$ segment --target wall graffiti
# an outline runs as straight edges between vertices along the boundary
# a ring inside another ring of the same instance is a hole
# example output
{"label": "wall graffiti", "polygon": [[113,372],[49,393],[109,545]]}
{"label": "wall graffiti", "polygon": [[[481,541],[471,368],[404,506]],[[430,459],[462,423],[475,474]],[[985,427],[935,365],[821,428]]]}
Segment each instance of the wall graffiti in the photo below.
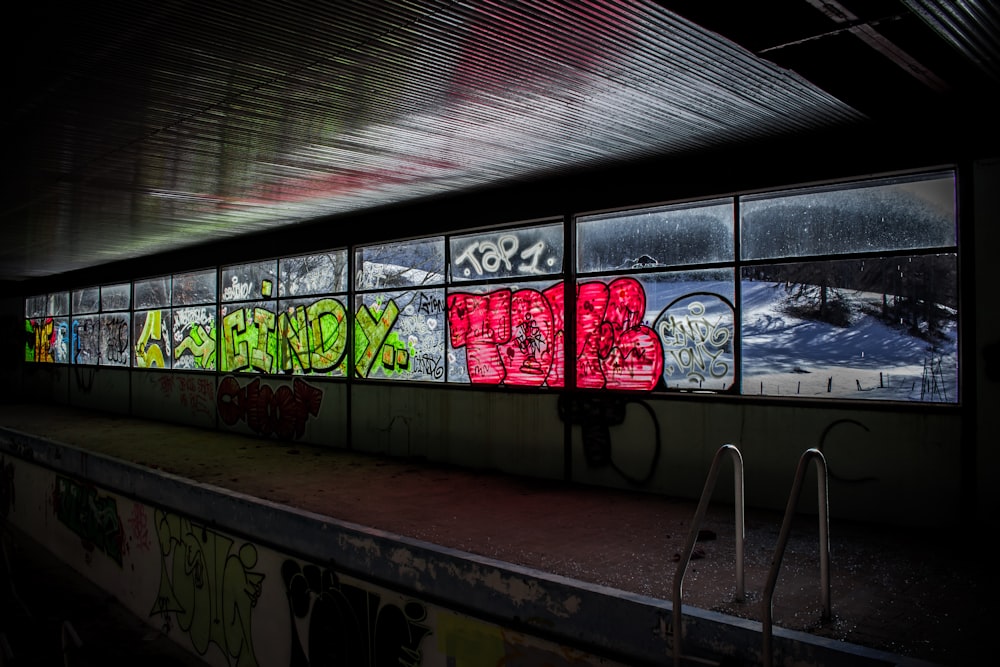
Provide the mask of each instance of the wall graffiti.
{"label": "wall graffiti", "polygon": [[53,496],[53,504],[56,517],[74,533],[81,538],[85,547],[89,551],[97,550],[104,553],[121,567],[124,549],[124,529],[117,510],[117,502],[113,496],[99,495],[95,487],[58,475]]}
{"label": "wall graffiti", "polygon": [[423,603],[416,601],[405,602],[402,606],[383,601],[378,593],[340,582],[335,571],[308,564],[304,566],[293,560],[286,560],[282,566],[282,575],[286,589],[292,625],[290,667],[330,667],[344,665],[355,667],[416,667],[422,663],[421,641],[432,631],[426,623],[427,612]]}
{"label": "wall graffiti", "polygon": [[196,377],[169,374],[150,376],[150,382],[158,386],[164,399],[176,400],[183,407],[189,409],[192,415],[202,414],[214,418],[215,414],[216,392],[214,378]]}
{"label": "wall graffiti", "polygon": [[332,298],[322,298],[313,302],[293,304],[280,313],[273,312],[274,302],[260,302],[244,305],[224,313],[222,320],[222,370],[231,372],[254,371],[269,373],[328,373],[343,370],[347,347],[346,311],[342,303]]}
{"label": "wall graffiti", "polygon": [[243,420],[256,433],[265,436],[273,435],[280,439],[299,439],[304,435],[306,423],[310,416],[318,416],[323,396],[323,391],[298,378],[294,379],[291,385],[283,384],[275,389],[255,378],[242,387],[237,377],[227,376],[220,381],[217,393],[216,404],[219,416],[225,424],[232,426]]}
{"label": "wall graffiti", "polygon": [[161,557],[161,572],[158,594],[149,616],[161,616],[165,631],[169,631],[173,622],[189,637],[195,650],[204,656],[214,643],[231,663],[242,667],[254,667],[257,663],[252,638],[252,614],[262,591],[265,574],[252,570],[257,564],[257,547],[249,542],[238,546],[232,539],[177,515],[155,509],[154,518]]}

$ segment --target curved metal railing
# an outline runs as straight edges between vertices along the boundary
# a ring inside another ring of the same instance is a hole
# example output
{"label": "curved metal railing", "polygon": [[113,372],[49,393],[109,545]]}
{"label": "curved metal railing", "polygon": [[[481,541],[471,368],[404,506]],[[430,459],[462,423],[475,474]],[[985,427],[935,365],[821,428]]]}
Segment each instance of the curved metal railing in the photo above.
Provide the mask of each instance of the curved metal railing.
{"label": "curved metal railing", "polygon": [[682,596],[683,580],[702,523],[719,474],[721,463],[726,455],[732,456],[734,466],[736,538],[735,542],[736,572],[736,601],[742,601],[745,596],[744,561],[745,525],[743,479],[743,461],[739,450],[731,444],[724,444],[716,452],[683,550],[678,565],[673,582],[673,607],[672,612],[673,658],[674,666],[679,667],[681,660],[682,626]]}
{"label": "curved metal railing", "polygon": [[773,664],[772,628],[773,624],[773,595],[791,528],[791,522],[800,493],[805,472],[811,459],[816,463],[817,475],[820,554],[821,594],[823,621],[830,620],[832,616],[830,593],[830,560],[827,480],[828,472],[825,458],[820,450],[813,447],[804,452],[800,458],[786,510],[778,541],[763,594],[762,607],[762,623],[763,645],[762,661],[764,666],[768,667]]}

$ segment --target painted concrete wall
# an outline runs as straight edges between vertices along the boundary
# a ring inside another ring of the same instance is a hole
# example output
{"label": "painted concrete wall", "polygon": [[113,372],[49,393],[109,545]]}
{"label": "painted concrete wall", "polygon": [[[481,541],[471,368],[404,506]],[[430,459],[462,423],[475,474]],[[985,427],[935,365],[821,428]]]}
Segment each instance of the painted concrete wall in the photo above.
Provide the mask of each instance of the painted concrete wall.
{"label": "painted concrete wall", "polygon": [[[467,667],[502,664],[517,667],[662,665],[669,654],[670,603],[596,586],[374,530],[210,487],[47,440],[0,429],[0,520],[24,533],[120,601],[144,621],[212,666],[308,667],[312,665]],[[685,651],[747,657],[760,652],[759,624],[690,608],[684,615]],[[885,665],[890,655],[775,628],[775,650],[788,664]]]}

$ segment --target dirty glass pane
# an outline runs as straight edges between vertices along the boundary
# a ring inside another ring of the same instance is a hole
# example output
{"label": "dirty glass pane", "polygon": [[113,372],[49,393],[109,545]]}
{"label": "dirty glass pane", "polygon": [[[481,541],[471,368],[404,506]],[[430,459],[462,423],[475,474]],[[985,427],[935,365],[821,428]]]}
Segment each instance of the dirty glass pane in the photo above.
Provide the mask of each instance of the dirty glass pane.
{"label": "dirty glass pane", "polygon": [[735,380],[734,332],[734,269],[710,269],[634,275],[605,276],[577,283],[577,385],[582,388],[600,388],[648,391],[664,388],[701,391],[726,391],[733,388]]}
{"label": "dirty glass pane", "polygon": [[674,205],[633,211],[618,212],[579,217],[576,223],[577,245],[577,272],[582,273],[660,267],[683,266],[702,263],[733,261],[734,221],[733,200],[728,198],[693,204]]}
{"label": "dirty glass pane", "polygon": [[362,294],[356,297],[354,373],[356,377],[412,381],[445,381],[445,340],[446,328],[445,297],[443,288]]}
{"label": "dirty glass pane", "polygon": [[220,370],[224,372],[255,372],[271,374],[279,373],[277,350],[277,318],[275,301],[257,301],[223,306],[221,310],[221,354]]}
{"label": "dirty glass pane", "polygon": [[170,293],[171,285],[169,276],[160,277],[135,281],[133,289],[134,308],[142,309],[170,306]]}
{"label": "dirty glass pane", "polygon": [[355,251],[355,285],[357,290],[370,290],[388,288],[420,287],[440,284],[444,283],[445,261],[445,248],[443,235],[428,238],[358,247]]}
{"label": "dirty glass pane", "polygon": [[955,403],[958,399],[958,288],[957,255],[949,254],[767,265],[743,268],[741,285],[742,299],[741,329],[742,337],[743,394],[853,399]]}
{"label": "dirty glass pane", "polygon": [[347,292],[348,253],[346,249],[329,252],[285,258],[279,260],[279,295],[283,297],[305,296],[309,295]]}
{"label": "dirty glass pane", "polygon": [[72,320],[71,351],[72,363],[84,365],[98,365],[100,357],[100,316],[95,314],[76,317]]}
{"label": "dirty glass pane", "polygon": [[48,295],[38,295],[36,296],[30,297],[25,300],[25,316],[29,318],[43,317],[47,314],[48,302]]}
{"label": "dirty glass pane", "polygon": [[209,269],[186,273],[175,274],[172,279],[172,305],[179,306],[214,303],[216,299],[216,269]]}
{"label": "dirty glass pane", "polygon": [[277,260],[268,260],[266,261],[249,263],[229,266],[222,269],[221,276],[221,302],[230,302],[264,298],[272,299],[277,297]]}
{"label": "dirty glass pane", "polygon": [[59,292],[48,295],[47,314],[53,316],[64,316],[69,314],[69,292]]}
{"label": "dirty glass pane", "polygon": [[114,285],[106,285],[101,287],[101,308],[103,312],[112,311],[129,310],[131,302],[131,283],[123,283]]}
{"label": "dirty glass pane", "polygon": [[91,287],[72,291],[72,311],[74,314],[95,313],[99,311],[100,303],[100,289],[97,287]]}
{"label": "dirty glass pane", "polygon": [[99,361],[100,365],[122,366],[127,367],[130,363],[130,355],[129,316],[128,312],[105,314],[100,315],[100,344]]}
{"label": "dirty glass pane", "polygon": [[946,247],[956,245],[957,232],[955,177],[953,171],[918,177],[881,179],[847,185],[772,193],[742,197],[740,203],[741,254],[744,259],[757,259]]}
{"label": "dirty glass pane", "polygon": [[344,301],[331,297],[311,297],[299,299],[283,299],[279,301],[277,325],[277,364],[279,372],[299,374],[323,374],[340,377],[346,374],[347,364],[348,320]]}
{"label": "dirty glass pane", "polygon": [[171,341],[170,310],[166,309],[155,309],[146,311],[137,311],[133,313],[132,342],[133,366],[137,368],[171,368],[171,356],[170,345]]}
{"label": "dirty glass pane", "polygon": [[485,231],[450,237],[450,277],[453,282],[501,278],[531,278],[540,276],[560,274],[563,270],[563,227],[560,223],[514,229]]}
{"label": "dirty glass pane", "polygon": [[[214,304],[173,309],[171,316],[173,368],[188,370],[216,370],[216,312]],[[214,295],[214,271],[212,279]],[[175,288],[175,300],[177,295]]]}
{"label": "dirty glass pane", "polygon": [[518,282],[508,285],[481,285],[449,290],[447,297],[448,339],[448,382],[514,386],[564,387],[564,356],[565,318],[564,283],[549,281]]}

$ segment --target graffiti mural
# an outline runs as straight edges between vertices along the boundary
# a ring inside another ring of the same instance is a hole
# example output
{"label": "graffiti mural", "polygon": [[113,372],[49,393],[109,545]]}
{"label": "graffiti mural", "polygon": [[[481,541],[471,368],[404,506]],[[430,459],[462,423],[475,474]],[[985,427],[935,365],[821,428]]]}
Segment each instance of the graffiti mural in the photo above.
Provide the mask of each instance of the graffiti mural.
{"label": "graffiti mural", "polygon": [[445,297],[442,289],[387,293],[359,296],[355,320],[355,372],[358,377],[379,377],[412,380],[443,381],[445,374]]}
{"label": "graffiti mural", "polygon": [[105,554],[120,566],[122,565],[124,546],[124,533],[123,524],[118,514],[117,503],[114,497],[99,494],[95,487],[58,475],[53,496],[53,506],[57,519],[79,537],[88,551],[96,550]]}
{"label": "graffiti mural", "polygon": [[44,317],[46,318],[29,318],[25,320],[26,345],[25,360],[46,363],[69,363],[69,327],[67,318]]}
{"label": "graffiti mural", "polygon": [[309,564],[303,566],[293,560],[286,560],[282,566],[282,575],[286,589],[292,625],[292,642],[289,667],[330,667],[344,665],[355,667],[418,667],[422,662],[421,642],[432,630],[427,624],[427,610],[421,601],[410,601],[399,605],[384,601],[379,593],[341,582],[333,570]]}
{"label": "graffiti mural", "polygon": [[[564,304],[563,287],[561,283],[542,290],[525,288],[516,291],[506,288],[483,294],[452,292],[447,298],[452,347],[465,349],[466,368],[472,383],[559,387],[564,383],[561,364],[565,332],[563,322]],[[630,278],[618,278],[607,284],[597,281],[580,284],[577,289],[577,342],[575,355],[578,387],[607,388],[650,391],[657,385],[663,365],[663,351],[653,330],[643,322],[646,307],[644,290],[639,282]]]}
{"label": "graffiti mural", "polygon": [[274,436],[279,439],[299,439],[304,435],[306,423],[310,416],[318,416],[323,397],[323,391],[298,378],[294,379],[291,385],[282,384],[275,389],[255,378],[243,386],[235,376],[227,376],[220,381],[217,393],[216,405],[220,419],[231,427],[242,421],[254,432],[263,436]]}
{"label": "graffiti mural", "polygon": [[733,346],[735,314],[733,303],[717,294],[706,292],[696,292],[676,299],[660,313],[654,326],[665,355],[663,375],[667,387],[679,387],[710,388],[714,390],[724,390],[730,388],[735,381],[735,363]]}
{"label": "graffiti mural", "polygon": [[216,412],[216,391],[214,378],[208,377],[192,377],[188,375],[171,375],[148,375],[148,381],[157,387],[162,398],[189,410],[191,415],[202,415],[214,419]]}
{"label": "graffiti mural", "polygon": [[150,310],[143,312],[135,312],[133,319],[133,329],[136,337],[134,343],[134,365],[138,368],[169,368],[171,360],[170,343],[171,339],[169,310]]}
{"label": "graffiti mural", "polygon": [[223,310],[222,325],[222,371],[237,372],[343,374],[347,347],[346,311],[342,302],[332,298],[321,298],[310,301],[293,300],[281,302],[283,310],[276,312],[274,302],[266,301],[248,303]]}
{"label": "graffiti mural", "polygon": [[72,360],[73,364],[90,365],[97,365],[99,361],[100,349],[100,331],[98,315],[75,317],[72,322],[72,334],[71,338],[72,352]]}
{"label": "graffiti mural", "polygon": [[216,362],[216,327],[215,308],[211,306],[194,306],[196,307],[175,308],[172,313],[173,367],[179,369],[215,370]]}
{"label": "graffiti mural", "polygon": [[130,361],[129,315],[126,311],[122,313],[104,314],[100,316],[100,338],[99,363],[103,365],[128,366]]}
{"label": "graffiti mural", "polygon": [[169,631],[173,623],[189,637],[195,650],[204,656],[212,644],[218,647],[230,662],[241,667],[251,667],[257,665],[252,639],[252,615],[261,593],[265,574],[253,570],[257,563],[257,547],[250,543],[236,544],[232,539],[175,514],[155,510],[154,517],[161,558],[159,592],[149,615],[161,617],[165,631]]}

